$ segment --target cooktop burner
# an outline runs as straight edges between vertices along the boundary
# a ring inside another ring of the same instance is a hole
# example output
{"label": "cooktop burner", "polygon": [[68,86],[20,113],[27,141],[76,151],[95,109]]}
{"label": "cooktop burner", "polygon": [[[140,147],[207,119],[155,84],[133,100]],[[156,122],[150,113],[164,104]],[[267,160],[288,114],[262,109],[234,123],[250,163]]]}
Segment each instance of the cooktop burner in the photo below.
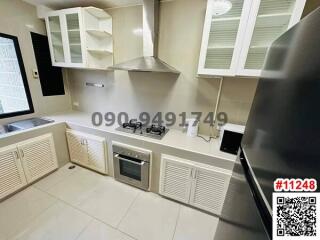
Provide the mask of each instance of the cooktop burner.
{"label": "cooktop burner", "polygon": [[165,133],[166,129],[164,126],[161,126],[152,124],[151,126],[146,128],[146,132],[149,134],[161,135],[161,134]]}
{"label": "cooktop burner", "polygon": [[165,127],[160,125],[153,124],[144,128],[143,124],[135,119],[131,119],[128,123],[124,123],[119,127],[115,129],[119,131],[120,131],[134,134],[144,136],[153,138],[158,139],[162,139],[165,134],[170,130]]}
{"label": "cooktop burner", "polygon": [[137,121],[138,120],[132,119],[127,123],[123,123],[122,126],[122,128],[131,130],[136,131],[137,129],[141,129],[142,127],[142,123]]}

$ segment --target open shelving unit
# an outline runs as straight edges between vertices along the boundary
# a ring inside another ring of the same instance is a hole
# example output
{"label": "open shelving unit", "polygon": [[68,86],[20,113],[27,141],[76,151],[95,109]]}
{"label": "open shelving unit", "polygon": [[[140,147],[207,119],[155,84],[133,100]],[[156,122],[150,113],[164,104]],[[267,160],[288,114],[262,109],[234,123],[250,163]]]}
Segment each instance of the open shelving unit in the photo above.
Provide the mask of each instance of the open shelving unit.
{"label": "open shelving unit", "polygon": [[50,27],[50,31],[51,39],[52,43],[53,57],[56,62],[63,62],[65,61],[63,45],[62,34],[61,29],[60,20],[59,16],[51,16],[47,19],[49,19],[48,24]]}
{"label": "open shelving unit", "polygon": [[112,36],[112,33],[109,32],[104,30],[94,29],[87,29],[86,31],[87,33],[92,35],[96,37],[102,38],[105,37]]}
{"label": "open shelving unit", "polygon": [[113,64],[113,50],[112,27],[112,17],[106,12],[104,10],[93,7],[87,7],[83,9],[84,25],[85,30],[84,31],[86,46],[87,63],[89,68],[100,69],[106,69]]}
{"label": "open shelving unit", "polygon": [[108,69],[109,66],[113,65],[113,50],[112,27],[112,18],[108,13],[101,9],[93,7],[75,7],[77,8],[62,9],[48,12],[46,18],[47,35],[48,35],[51,58],[53,66],[73,68],[100,69]]}

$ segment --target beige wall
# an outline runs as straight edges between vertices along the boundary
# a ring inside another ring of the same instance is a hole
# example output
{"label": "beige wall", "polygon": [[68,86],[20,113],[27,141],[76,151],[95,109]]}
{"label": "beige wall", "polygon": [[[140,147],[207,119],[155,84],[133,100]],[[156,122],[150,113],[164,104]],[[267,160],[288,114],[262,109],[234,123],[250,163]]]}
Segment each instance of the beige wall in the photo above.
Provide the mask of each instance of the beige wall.
{"label": "beige wall", "polygon": [[[14,35],[18,37],[29,85],[35,110],[35,115],[43,114],[66,110],[71,108],[70,99],[70,95],[66,87],[66,96],[43,97],[39,79],[34,79],[32,75],[32,69],[37,68],[31,40],[30,31],[42,34],[46,34],[45,26],[43,21],[38,19],[36,15],[36,8],[33,6],[19,0],[0,0],[0,32]],[[30,117],[32,115],[26,115],[20,117],[4,119],[0,120],[0,124],[10,121],[13,121],[18,119]],[[28,25],[32,28],[26,26]]]}
{"label": "beige wall", "polygon": [[[68,70],[69,83],[73,103],[78,101],[80,105],[78,109],[89,112],[99,111],[103,112],[112,111],[117,112],[124,111],[129,113],[131,117],[137,117],[140,112],[146,111],[152,113],[159,111],[165,112],[172,111],[178,113],[182,112],[201,111],[205,114],[214,110],[219,83],[218,79],[206,79],[197,77],[197,69],[202,31],[206,6],[206,0],[177,0],[161,2],[160,15],[159,57],[179,70],[181,74],[178,79],[170,74],[156,73],[130,73],[123,71],[108,72],[104,71],[74,70]],[[133,29],[142,28],[142,6],[111,9],[107,10],[113,17],[114,55],[115,63],[131,59],[142,55],[142,38],[134,34]],[[256,79],[232,78],[225,78],[221,102],[219,110],[227,112],[231,122],[245,124],[257,83]],[[85,87],[85,82],[97,82],[105,84],[104,88]],[[202,133],[209,134],[209,126],[201,124],[200,129]]]}

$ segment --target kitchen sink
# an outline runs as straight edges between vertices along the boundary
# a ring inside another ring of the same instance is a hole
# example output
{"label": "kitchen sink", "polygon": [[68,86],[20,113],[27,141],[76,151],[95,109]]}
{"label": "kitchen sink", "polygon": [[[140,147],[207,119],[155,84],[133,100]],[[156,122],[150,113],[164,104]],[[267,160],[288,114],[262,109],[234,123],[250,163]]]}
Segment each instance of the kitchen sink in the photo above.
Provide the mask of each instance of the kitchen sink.
{"label": "kitchen sink", "polygon": [[42,118],[29,118],[31,119],[27,119],[19,121],[14,122],[4,125],[5,133],[8,132],[12,132],[27,129],[43,125],[48,124],[54,122],[54,120]]}

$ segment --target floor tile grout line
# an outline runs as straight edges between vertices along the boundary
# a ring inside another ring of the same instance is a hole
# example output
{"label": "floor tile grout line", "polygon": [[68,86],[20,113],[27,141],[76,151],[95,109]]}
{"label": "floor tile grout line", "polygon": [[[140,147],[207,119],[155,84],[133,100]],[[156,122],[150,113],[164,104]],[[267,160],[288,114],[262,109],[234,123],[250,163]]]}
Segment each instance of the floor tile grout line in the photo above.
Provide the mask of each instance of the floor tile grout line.
{"label": "floor tile grout line", "polygon": [[[47,189],[42,189],[35,185],[39,182],[45,179],[50,176],[50,175],[58,172],[61,168],[58,168],[57,170],[51,173],[45,177],[36,182],[31,185],[32,186],[42,191],[47,192],[52,188],[66,179],[67,179],[79,171],[81,170],[74,171],[70,174],[57,182],[51,186]],[[66,166],[65,164],[62,168]]]}
{"label": "floor tile grout line", "polygon": [[132,236],[129,234],[118,229],[116,230],[123,234],[133,239],[134,240],[140,240],[136,238],[137,237]]}
{"label": "floor tile grout line", "polygon": [[92,217],[88,223],[79,233],[73,240],[75,240],[79,239],[81,235],[85,232],[85,229],[86,231],[93,222],[94,220]]}
{"label": "floor tile grout line", "polygon": [[[47,210],[56,205],[60,202],[65,204],[73,209],[78,211],[87,216],[91,218],[87,225],[82,229],[81,230],[73,240],[77,240],[85,231],[90,225],[95,220],[131,238],[135,240],[139,240],[127,233],[120,230],[119,228],[121,224],[124,220],[128,214],[130,210],[141,194],[144,194],[144,192],[138,192],[130,204],[124,215],[116,226],[113,226],[108,223],[104,222],[96,217],[78,207],[79,203],[80,204],[90,197],[98,188],[98,187],[90,193],[88,197],[78,202],[74,203],[70,203],[51,193],[47,191],[52,188],[56,185],[68,179],[73,175],[79,172],[80,171],[75,171],[62,179],[58,182],[51,186],[48,190],[44,190],[37,187],[34,184],[29,186],[40,191],[46,194],[54,199],[54,201],[50,206],[46,208],[39,214],[33,218],[32,218],[31,222],[26,225],[28,226],[47,211]],[[181,217],[181,210],[182,206],[180,203],[179,206],[177,217],[175,223],[173,234],[171,239],[173,240],[175,238],[177,229],[178,223]],[[28,229],[24,228],[18,234],[10,236],[13,237],[22,234]]]}
{"label": "floor tile grout line", "polygon": [[[51,208],[57,205],[59,200],[60,199],[54,198],[55,201],[49,206],[47,207],[40,213],[36,216],[32,217],[34,218],[29,219],[28,223],[26,225],[27,227],[31,225],[34,222],[47,211]],[[23,228],[21,231],[16,234],[12,234],[8,236],[7,240],[12,239],[19,235],[24,233],[27,229],[28,228]],[[33,185],[29,186],[32,187],[32,186]]]}
{"label": "floor tile grout line", "polygon": [[124,219],[128,214],[133,205],[136,201],[142,192],[138,192],[137,196],[135,197],[131,203],[123,216],[119,222],[116,227],[116,229],[120,229],[119,228],[121,224]]}
{"label": "floor tile grout line", "polygon": [[176,233],[177,228],[179,219],[180,219],[181,214],[181,210],[182,206],[183,205],[179,204],[179,209],[178,214],[175,225],[174,232],[172,238],[172,240],[174,240]]}
{"label": "floor tile grout line", "polygon": [[[72,205],[71,203],[67,202],[64,200],[60,198],[56,198],[55,196],[50,193],[46,193],[49,195],[54,197],[59,201],[78,211],[79,211],[87,216],[91,217],[93,219],[102,223],[107,226],[124,234],[135,240],[139,240],[135,238],[127,233],[123,232],[116,227],[113,226],[107,223],[102,221],[96,217],[88,213],[81,209],[76,206]],[[138,193],[138,195],[140,194],[142,193]]]}
{"label": "floor tile grout line", "polygon": [[[135,239],[133,240],[138,240],[138,239],[128,233],[124,232],[119,229],[119,227],[121,223],[128,214],[129,211],[138,198],[141,194],[144,194],[144,192],[139,192],[130,205],[127,210],[123,217],[121,219],[118,225],[115,227],[103,221],[81,209],[71,203],[67,202],[64,200],[48,192],[45,192],[49,195],[55,198],[76,210],[77,210],[86,215],[97,221],[102,223],[110,227],[115,230],[116,230],[129,237]],[[175,227],[173,236],[172,240],[174,238],[177,225],[180,214],[181,204],[179,204],[179,210],[175,225]],[[78,238],[74,239],[76,240]],[[82,200],[81,202],[83,202]],[[79,204],[81,204],[80,202]]]}

